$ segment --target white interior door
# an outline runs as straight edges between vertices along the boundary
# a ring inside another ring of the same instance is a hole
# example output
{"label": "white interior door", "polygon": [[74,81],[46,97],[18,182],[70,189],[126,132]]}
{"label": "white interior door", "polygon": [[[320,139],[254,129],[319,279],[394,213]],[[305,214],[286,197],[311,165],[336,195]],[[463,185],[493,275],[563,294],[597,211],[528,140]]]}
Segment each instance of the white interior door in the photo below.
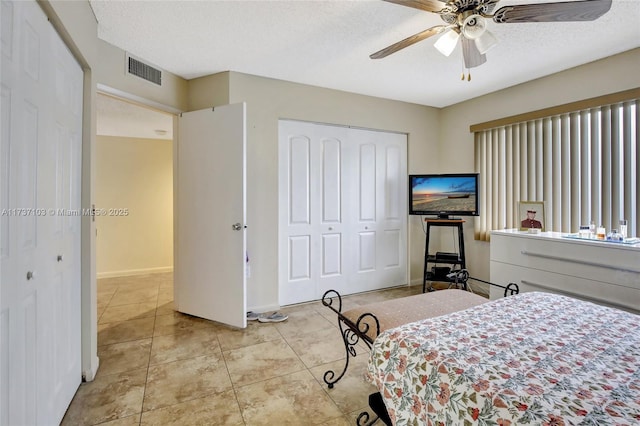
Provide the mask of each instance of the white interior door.
{"label": "white interior door", "polygon": [[0,424],[56,424],[60,422],[81,380],[80,289],[80,210],[82,107],[83,72],[36,3],[2,1],[2,65],[1,202],[0,251],[2,260],[0,302]]}
{"label": "white interior door", "polygon": [[174,290],[176,309],[181,312],[242,328],[246,327],[246,283],[245,272],[246,246],[245,171],[246,121],[245,103],[200,110],[182,114],[178,122],[178,140],[176,176],[177,182],[175,214],[177,218]]}
{"label": "white interior door", "polygon": [[318,299],[329,288],[346,294],[404,284],[407,280],[406,229],[407,225],[406,135],[302,122],[282,120],[279,124],[279,303],[284,305]]}

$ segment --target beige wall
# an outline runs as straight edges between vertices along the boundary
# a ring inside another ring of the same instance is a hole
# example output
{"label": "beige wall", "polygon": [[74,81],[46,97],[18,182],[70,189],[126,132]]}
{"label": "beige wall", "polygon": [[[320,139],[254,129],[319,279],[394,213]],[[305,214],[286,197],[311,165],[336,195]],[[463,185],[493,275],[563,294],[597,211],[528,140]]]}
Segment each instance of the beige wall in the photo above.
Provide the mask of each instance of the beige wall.
{"label": "beige wall", "polygon": [[188,107],[187,111],[193,111],[209,107],[229,104],[229,84],[230,72],[223,72],[190,80],[188,83]]}
{"label": "beige wall", "polygon": [[[454,172],[472,170],[474,166],[473,135],[469,130],[470,125],[563,104],[640,87],[640,75],[636,72],[640,64],[640,48],[523,84],[442,109],[439,116],[439,130],[441,161],[448,164],[448,171]],[[471,275],[483,279],[489,279],[489,243],[473,240],[473,219],[465,228],[465,242],[468,265]],[[456,161],[445,161],[453,158]],[[446,245],[442,250],[448,250]]]}
{"label": "beige wall", "polygon": [[[197,88],[198,100],[191,96],[190,109],[200,109],[211,106],[214,99],[224,100],[224,79],[228,77],[229,103],[247,102],[248,142],[247,175],[248,183],[248,244],[252,261],[252,275],[248,283],[249,306],[254,309],[277,307],[278,296],[277,253],[278,230],[277,225],[278,202],[272,195],[277,192],[277,119],[285,118],[403,132],[409,134],[408,165],[409,173],[432,172],[445,173],[474,171],[473,138],[468,128],[471,124],[637,87],[638,79],[632,71],[638,64],[638,50],[636,50],[449,107],[440,109],[375,98],[233,72],[200,78],[190,90]],[[473,241],[473,218],[469,218],[465,226],[465,241],[468,267],[473,277],[489,279],[489,244]],[[409,221],[409,239],[410,281],[414,284],[421,283],[423,270],[424,234],[418,218],[412,216]],[[449,229],[439,229],[441,245],[440,250],[453,251],[454,236]]]}
{"label": "beige wall", "polygon": [[[248,245],[251,261],[251,277],[248,282],[248,305],[252,310],[269,309],[278,306],[278,242],[278,204],[276,195],[278,191],[278,120],[284,118],[408,133],[409,172],[414,173],[438,170],[438,109],[360,95],[233,72],[229,73],[230,103],[247,102],[247,171]],[[422,253],[424,238],[419,220],[412,217],[409,224],[410,279],[422,279]],[[203,102],[190,104],[191,109],[201,109],[212,105]],[[198,81],[198,91],[207,86],[206,77]],[[220,88],[212,81],[208,86]]]}
{"label": "beige wall", "polygon": [[[96,209],[106,209],[107,215],[96,217],[97,236],[96,243],[97,277],[119,276],[171,271],[173,267],[173,184],[172,141],[168,140],[98,136],[96,148],[96,180],[95,191]],[[108,214],[113,209],[126,209],[126,215],[122,216]]]}

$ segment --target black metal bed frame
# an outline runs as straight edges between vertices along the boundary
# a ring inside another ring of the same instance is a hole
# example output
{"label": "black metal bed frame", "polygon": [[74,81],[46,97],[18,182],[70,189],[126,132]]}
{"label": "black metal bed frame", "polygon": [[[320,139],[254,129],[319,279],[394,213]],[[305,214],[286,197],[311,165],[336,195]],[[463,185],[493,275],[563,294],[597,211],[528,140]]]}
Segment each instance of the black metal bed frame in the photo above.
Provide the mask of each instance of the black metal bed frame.
{"label": "black metal bed frame", "polygon": [[[374,340],[367,334],[373,326],[376,338],[380,333],[380,323],[375,314],[367,312],[360,315],[355,323],[342,314],[342,296],[335,290],[329,290],[324,293],[321,300],[323,305],[337,313],[339,329],[345,346],[346,357],[344,367],[337,377],[333,370],[329,370],[324,373],[323,379],[330,389],[345,375],[349,365],[350,357],[356,357],[356,346],[361,340],[370,350]],[[504,297],[520,293],[518,284],[512,283],[504,286],[476,278],[470,277],[467,270],[463,269],[452,272],[446,276],[451,280],[449,288],[454,286],[468,291],[467,281],[472,280],[477,281],[504,289]],[[387,425],[391,424],[383,403],[380,408],[380,398],[378,392],[369,396],[369,404],[376,414],[373,419],[366,410],[357,417],[357,426],[371,426],[380,418]],[[337,306],[333,305],[337,299]]]}

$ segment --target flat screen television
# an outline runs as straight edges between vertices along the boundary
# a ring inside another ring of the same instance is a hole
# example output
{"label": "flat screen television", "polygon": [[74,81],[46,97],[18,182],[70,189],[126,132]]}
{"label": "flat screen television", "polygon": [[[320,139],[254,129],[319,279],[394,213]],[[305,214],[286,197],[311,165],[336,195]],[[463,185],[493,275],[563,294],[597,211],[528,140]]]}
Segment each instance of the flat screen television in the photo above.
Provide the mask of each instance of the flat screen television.
{"label": "flat screen television", "polygon": [[457,174],[422,174],[409,176],[409,215],[433,215],[447,220],[454,216],[478,216],[479,199],[478,194],[478,173],[461,173]]}

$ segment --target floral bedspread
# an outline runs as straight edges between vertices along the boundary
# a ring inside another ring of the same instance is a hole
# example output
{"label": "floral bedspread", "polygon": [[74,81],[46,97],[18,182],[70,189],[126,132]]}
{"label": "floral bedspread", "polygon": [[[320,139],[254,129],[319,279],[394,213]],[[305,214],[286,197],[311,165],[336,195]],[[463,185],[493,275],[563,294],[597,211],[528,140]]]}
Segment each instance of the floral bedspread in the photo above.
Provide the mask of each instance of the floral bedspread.
{"label": "floral bedspread", "polygon": [[379,388],[394,424],[403,425],[640,425],[640,316],[563,296],[533,292],[504,298],[445,316],[423,320],[386,331],[375,340],[368,366],[368,378]]}

